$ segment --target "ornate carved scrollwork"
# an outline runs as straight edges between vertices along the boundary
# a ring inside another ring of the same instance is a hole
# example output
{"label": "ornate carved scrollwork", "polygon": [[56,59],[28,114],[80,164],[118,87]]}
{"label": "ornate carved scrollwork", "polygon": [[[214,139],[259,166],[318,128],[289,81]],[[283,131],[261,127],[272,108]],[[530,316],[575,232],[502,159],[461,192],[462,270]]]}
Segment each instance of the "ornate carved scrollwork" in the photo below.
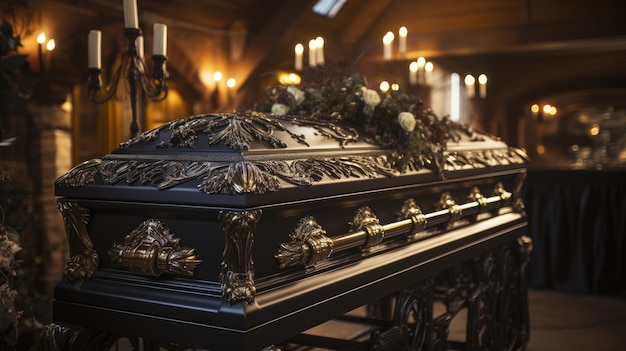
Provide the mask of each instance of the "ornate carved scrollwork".
{"label": "ornate carved scrollwork", "polygon": [[325,235],[326,231],[320,226],[312,216],[308,216],[301,219],[294,232],[290,234],[291,242],[281,244],[278,252],[275,257],[279,263],[280,268],[296,265],[302,265],[309,267],[328,258],[332,252],[333,248],[333,241]]}
{"label": "ornate carved scrollwork", "polygon": [[78,187],[87,185],[93,183],[95,180],[95,175],[98,173],[99,167],[102,161],[101,159],[93,159],[84,162],[72,168],[69,172],[62,176],[57,179],[55,183],[57,186],[68,187]]}
{"label": "ornate carved scrollwork", "polygon": [[109,252],[112,263],[119,265],[135,273],[153,276],[159,276],[164,273],[185,276],[192,276],[196,267],[202,262],[195,254],[195,249],[181,248],[180,239],[175,237],[167,226],[155,219],[150,219],[145,221],[124,238],[124,243],[115,242]]}
{"label": "ornate carved scrollwork", "polygon": [[64,275],[67,280],[81,280],[87,278],[91,278],[99,266],[100,258],[96,251],[87,231],[87,225],[89,221],[89,210],[81,206],[74,202],[58,202],[58,208],[63,217],[65,225],[65,230],[69,245],[70,251],[70,257],[64,268]]}
{"label": "ornate carved scrollwork", "polygon": [[220,275],[222,295],[227,302],[232,303],[243,301],[249,303],[253,302],[256,292],[256,288],[254,282],[254,276],[252,254],[256,225],[262,215],[260,210],[253,211],[224,211],[220,213],[220,220],[223,224],[225,232],[226,238]]}

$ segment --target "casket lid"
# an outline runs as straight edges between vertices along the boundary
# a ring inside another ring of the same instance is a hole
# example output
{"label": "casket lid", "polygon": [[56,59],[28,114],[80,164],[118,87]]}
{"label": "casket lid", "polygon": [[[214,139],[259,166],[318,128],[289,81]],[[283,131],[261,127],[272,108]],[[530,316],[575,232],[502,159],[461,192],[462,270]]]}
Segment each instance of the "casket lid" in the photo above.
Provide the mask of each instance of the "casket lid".
{"label": "casket lid", "polygon": [[524,169],[528,161],[524,153],[505,144],[497,138],[479,133],[464,125],[449,122],[449,135],[444,145],[436,145],[426,142],[420,152],[408,152],[387,146],[358,128],[346,124],[299,117],[278,116],[254,112],[198,115],[174,121],[143,133],[123,143],[108,155],[80,164],[58,179],[55,185],[56,194],[60,196],[107,200],[159,202],[248,207],[283,201],[293,201],[331,195],[338,195],[454,178],[469,173],[484,174],[502,169]]}

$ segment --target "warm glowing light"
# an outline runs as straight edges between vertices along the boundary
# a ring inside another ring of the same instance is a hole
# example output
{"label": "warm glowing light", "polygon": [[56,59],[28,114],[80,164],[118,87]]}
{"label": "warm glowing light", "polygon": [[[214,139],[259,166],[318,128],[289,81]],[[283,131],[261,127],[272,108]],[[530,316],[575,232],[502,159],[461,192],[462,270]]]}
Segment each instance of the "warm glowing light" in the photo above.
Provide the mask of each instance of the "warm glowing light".
{"label": "warm glowing light", "polygon": [[303,44],[299,43],[295,46],[295,50],[294,48],[296,54],[301,55],[303,54],[304,50]]}
{"label": "warm glowing light", "polygon": [[400,89],[400,85],[397,83],[393,83],[391,86],[391,90],[394,91],[399,91]]}
{"label": "warm glowing light", "polygon": [[480,74],[478,78],[478,80],[479,84],[483,85],[487,83],[487,76],[484,74]]}
{"label": "warm glowing light", "polygon": [[234,88],[236,85],[236,79],[232,77],[231,77],[227,79],[226,84],[228,88]]}
{"label": "warm glowing light", "polygon": [[278,78],[279,82],[284,85],[295,85],[300,84],[301,80],[301,76],[295,73],[281,73]]}
{"label": "warm glowing light", "polygon": [[546,151],[545,146],[540,144],[540,145],[537,146],[537,154],[542,155],[546,152],[544,151]]}
{"label": "warm glowing light", "polygon": [[409,70],[412,72],[417,72],[419,68],[418,64],[416,64],[418,63],[414,61],[412,62],[411,62],[409,66]]}
{"label": "warm glowing light", "polygon": [[215,71],[217,72],[214,72],[212,77],[215,82],[218,82],[222,80],[223,76],[223,74],[219,71]]}
{"label": "warm glowing light", "polygon": [[323,48],[324,46],[324,39],[320,36],[315,39],[316,47],[317,48]]}
{"label": "warm glowing light", "polygon": [[530,109],[533,114],[535,114],[539,112],[539,108],[540,109],[538,104],[534,104],[532,105],[531,105]]}
{"label": "warm glowing light", "polygon": [[549,111],[550,115],[555,116],[557,112],[557,108],[555,106],[551,106],[550,113]]}
{"label": "warm glowing light", "polygon": [[419,68],[420,67],[424,67],[426,63],[426,61],[424,57],[419,57],[416,62],[417,62]]}
{"label": "warm glowing light", "polygon": [[426,62],[424,66],[425,71],[428,72],[432,72],[434,67],[432,62]]}
{"label": "warm glowing light", "polygon": [[315,39],[311,39],[309,42],[309,49],[311,50],[315,50],[317,47],[317,41]]}
{"label": "warm glowing light", "polygon": [[47,50],[50,51],[54,50],[56,46],[55,41],[56,40],[52,39],[47,42],[46,47]]}
{"label": "warm glowing light", "polygon": [[593,136],[597,136],[600,132],[600,128],[598,124],[593,124],[589,130],[589,132],[588,130],[589,135]]}
{"label": "warm glowing light", "polygon": [[389,82],[385,81],[382,81],[379,86],[380,91],[385,93],[385,92],[389,91],[390,87],[390,86]]}
{"label": "warm glowing light", "polygon": [[450,80],[450,119],[453,121],[459,121],[461,112],[460,103],[461,98],[460,79],[460,75],[457,73],[452,73]]}
{"label": "warm glowing light", "polygon": [[467,86],[470,86],[475,84],[475,79],[473,75],[468,74],[467,76],[466,74],[464,81]]}
{"label": "warm glowing light", "polygon": [[552,106],[548,104],[545,104],[543,107],[543,111],[544,113],[549,114],[552,108]]}
{"label": "warm glowing light", "polygon": [[38,44],[42,44],[46,41],[46,37],[45,33],[41,32],[43,33],[40,33],[37,37],[37,42]]}
{"label": "warm glowing light", "polygon": [[403,26],[399,29],[399,33],[400,37],[406,37],[408,33],[408,32],[407,28]]}
{"label": "warm glowing light", "polygon": [[209,71],[203,70],[200,74],[200,80],[207,86],[211,85],[213,83],[212,76],[212,75]]}
{"label": "warm glowing light", "polygon": [[391,44],[393,41],[395,37],[393,33],[393,32],[390,31],[386,33],[386,34],[383,38],[383,43],[386,44]]}

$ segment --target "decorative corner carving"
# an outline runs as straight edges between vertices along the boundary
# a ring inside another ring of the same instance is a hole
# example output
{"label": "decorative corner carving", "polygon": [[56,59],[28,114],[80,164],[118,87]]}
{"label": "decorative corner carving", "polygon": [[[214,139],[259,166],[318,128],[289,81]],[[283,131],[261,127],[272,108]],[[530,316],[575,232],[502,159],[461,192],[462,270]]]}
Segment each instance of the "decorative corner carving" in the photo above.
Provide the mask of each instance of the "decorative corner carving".
{"label": "decorative corner carving", "polygon": [[248,303],[252,303],[255,297],[256,291],[254,280],[252,253],[254,242],[254,235],[257,223],[260,219],[261,215],[261,210],[254,210],[252,211],[222,211],[219,216],[220,220],[223,224],[226,238],[220,275],[222,297],[229,303],[234,303],[244,301]]}
{"label": "decorative corner carving", "polygon": [[92,159],[79,164],[73,168],[67,173],[60,177],[56,180],[55,184],[60,187],[78,187],[90,184],[95,181],[95,175],[98,173],[100,164],[102,163],[102,159]]}
{"label": "decorative corner carving", "polygon": [[427,224],[427,220],[425,216],[419,206],[415,203],[414,199],[407,199],[403,204],[399,214],[399,220],[404,219],[411,219],[412,223],[412,227],[408,235],[410,236],[425,230]]}
{"label": "decorative corner carving", "polygon": [[358,209],[353,220],[349,223],[353,231],[363,230],[367,236],[364,244],[362,247],[362,252],[367,252],[373,247],[381,243],[385,235],[384,227],[380,224],[379,220],[369,207],[365,206]]}
{"label": "decorative corner carving", "polygon": [[450,193],[444,192],[441,196],[440,200],[437,206],[439,210],[447,209],[449,213],[449,218],[446,225],[446,229],[450,229],[454,224],[462,215],[462,209],[455,201],[452,197]]}
{"label": "decorative corner carving", "polygon": [[100,258],[96,251],[87,231],[87,225],[90,219],[89,210],[81,206],[74,202],[58,202],[58,208],[61,213],[64,220],[65,230],[69,245],[70,257],[64,268],[64,276],[68,281],[81,280],[87,278],[91,278],[99,266]]}
{"label": "decorative corner carving", "polygon": [[326,232],[316,221],[314,217],[310,216],[306,216],[300,220],[293,233],[290,234],[291,241],[287,243],[282,243],[275,257],[278,262],[281,269],[289,266],[302,265],[306,267],[310,267],[328,258],[333,251],[334,241],[326,236]]}
{"label": "decorative corner carving", "polygon": [[159,276],[163,274],[170,274],[184,276],[192,276],[196,267],[202,262],[195,253],[195,249],[181,248],[180,239],[175,237],[167,226],[155,219],[150,219],[143,222],[126,237],[122,243],[116,241],[109,252],[112,263],[123,267],[132,272],[153,276]]}

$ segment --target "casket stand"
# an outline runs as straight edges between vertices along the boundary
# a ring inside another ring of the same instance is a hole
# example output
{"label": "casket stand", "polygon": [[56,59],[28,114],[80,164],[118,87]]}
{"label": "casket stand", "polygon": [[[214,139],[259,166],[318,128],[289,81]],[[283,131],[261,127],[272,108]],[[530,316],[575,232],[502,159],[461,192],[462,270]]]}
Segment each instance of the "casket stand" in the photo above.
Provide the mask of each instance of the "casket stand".
{"label": "casket stand", "polygon": [[[108,349],[120,336],[128,339],[135,349],[182,349],[189,347],[211,350],[289,350],[302,345],[349,350],[441,350],[453,347],[497,350],[524,349],[529,338],[526,271],[531,244],[526,234],[526,221],[520,195],[528,160],[523,153],[496,139],[459,125],[453,129],[455,136],[436,158],[405,159],[396,150],[383,148],[361,137],[358,130],[342,124],[253,113],[199,115],[175,121],[131,139],[107,156],[80,164],[56,181],[55,188],[70,247],[70,258],[65,268],[65,279],[54,289],[53,320],[43,331],[41,349],[58,350]],[[353,340],[307,335],[304,331],[335,318],[368,326],[368,337]],[[467,335],[464,341],[447,340],[450,322],[461,309],[467,309]],[[360,306],[368,306],[365,317],[345,315]],[[433,316],[433,303],[444,303],[445,313]]]}

